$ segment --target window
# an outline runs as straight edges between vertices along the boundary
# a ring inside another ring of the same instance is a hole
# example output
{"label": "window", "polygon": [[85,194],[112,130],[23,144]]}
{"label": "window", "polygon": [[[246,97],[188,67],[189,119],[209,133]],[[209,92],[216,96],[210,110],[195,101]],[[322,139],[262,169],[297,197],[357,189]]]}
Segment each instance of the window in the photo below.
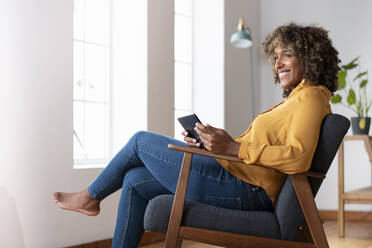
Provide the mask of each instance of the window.
{"label": "window", "polygon": [[102,164],[106,162],[110,153],[109,149],[110,101],[110,31],[111,1],[103,0],[74,0],[74,12],[73,55],[74,63],[73,74],[73,127],[74,131],[73,138],[73,155],[75,167],[84,167]]}
{"label": "window", "polygon": [[193,113],[192,98],[192,0],[175,0],[175,35],[174,39],[175,45],[175,95],[175,138],[183,139],[180,133],[183,129],[177,120],[178,117]]}

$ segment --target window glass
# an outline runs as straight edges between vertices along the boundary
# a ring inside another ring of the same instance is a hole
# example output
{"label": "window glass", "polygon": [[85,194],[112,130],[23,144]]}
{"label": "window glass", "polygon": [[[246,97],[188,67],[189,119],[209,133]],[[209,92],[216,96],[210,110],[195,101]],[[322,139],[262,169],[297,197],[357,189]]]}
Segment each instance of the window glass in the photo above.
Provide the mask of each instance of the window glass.
{"label": "window glass", "polygon": [[174,36],[175,72],[175,76],[174,80],[175,88],[175,138],[183,140],[183,136],[180,134],[183,129],[176,118],[193,113],[192,108],[192,0],[175,0],[175,27]]}
{"label": "window glass", "polygon": [[175,94],[175,107],[176,109],[191,110],[192,106],[191,102],[192,98],[192,91],[191,70],[191,65],[189,64],[176,62],[175,65],[175,89],[176,87]]}
{"label": "window glass", "polygon": [[111,1],[105,0],[74,0],[74,14],[73,66],[73,126],[74,130],[73,135],[73,147],[74,165],[101,163],[106,160],[108,156],[109,110],[109,90],[110,86],[109,67],[109,61],[110,49],[109,45],[110,15],[110,5]]}
{"label": "window glass", "polygon": [[179,61],[190,62],[191,62],[191,52],[192,52],[191,48],[192,44],[191,35],[191,17],[187,17],[175,14],[175,19],[175,60]]}

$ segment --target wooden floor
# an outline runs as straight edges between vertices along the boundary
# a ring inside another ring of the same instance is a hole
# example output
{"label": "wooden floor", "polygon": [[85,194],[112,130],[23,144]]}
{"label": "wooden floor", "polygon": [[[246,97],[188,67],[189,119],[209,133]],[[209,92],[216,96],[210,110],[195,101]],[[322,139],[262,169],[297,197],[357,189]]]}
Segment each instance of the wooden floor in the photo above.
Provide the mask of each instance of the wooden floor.
{"label": "wooden floor", "polygon": [[[337,221],[325,221],[324,226],[330,248],[372,248],[372,222],[346,222],[345,229],[345,238],[338,238],[337,227]],[[220,246],[207,245],[187,240],[183,240],[182,245],[183,248],[216,248]],[[158,243],[153,245],[143,246],[143,248],[159,248],[164,247],[164,243]]]}

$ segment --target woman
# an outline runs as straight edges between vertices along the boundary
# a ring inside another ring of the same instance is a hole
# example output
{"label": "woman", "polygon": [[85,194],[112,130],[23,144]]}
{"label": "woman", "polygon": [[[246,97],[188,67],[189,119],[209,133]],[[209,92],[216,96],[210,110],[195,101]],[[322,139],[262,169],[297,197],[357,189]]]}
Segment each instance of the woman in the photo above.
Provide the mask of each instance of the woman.
{"label": "woman", "polygon": [[[198,123],[195,128],[208,151],[236,156],[244,160],[244,163],[233,162],[194,155],[186,198],[226,208],[248,210],[271,211],[285,177],[272,168],[291,174],[308,171],[317,143],[321,124],[324,117],[331,113],[329,102],[330,96],[337,88],[337,74],[340,69],[338,65],[339,61],[337,52],[324,29],[313,26],[304,27],[292,23],[279,27],[267,36],[263,44],[264,50],[271,61],[275,82],[280,84],[285,100],[271,109],[257,116],[245,133],[234,139],[222,129]],[[164,136],[147,132],[137,132],[114,158],[91,185],[86,190],[76,193],[54,193],[54,199],[60,208],[76,211],[93,216],[99,214],[101,201],[110,194],[121,188],[122,190],[113,242],[113,247],[137,247],[143,233],[143,217],[148,201],[159,194],[171,194],[175,191],[183,154],[166,148],[168,144],[186,145],[181,142]],[[189,146],[201,146],[194,139],[187,137],[187,133],[183,131],[184,139]],[[256,164],[267,166],[253,166]]]}

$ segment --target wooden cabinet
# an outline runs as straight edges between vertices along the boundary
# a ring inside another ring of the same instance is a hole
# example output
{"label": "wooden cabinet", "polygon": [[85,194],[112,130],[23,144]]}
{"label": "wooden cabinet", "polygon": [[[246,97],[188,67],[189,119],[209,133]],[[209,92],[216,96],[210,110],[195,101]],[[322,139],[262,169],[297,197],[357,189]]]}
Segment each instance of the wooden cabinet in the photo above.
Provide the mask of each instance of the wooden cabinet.
{"label": "wooden cabinet", "polygon": [[[353,135],[351,136],[345,136],[345,137],[339,149],[338,158],[338,185],[339,183],[338,196],[339,205],[338,212],[338,232],[340,237],[344,237],[345,227],[345,219],[344,206],[347,202],[347,204],[372,204],[372,185],[368,187],[358,189],[347,192],[344,191],[344,142],[352,140],[359,140],[364,141],[365,149],[368,154],[369,159],[371,164],[372,165],[372,137],[367,135]],[[371,174],[372,172],[372,166],[371,167]]]}

